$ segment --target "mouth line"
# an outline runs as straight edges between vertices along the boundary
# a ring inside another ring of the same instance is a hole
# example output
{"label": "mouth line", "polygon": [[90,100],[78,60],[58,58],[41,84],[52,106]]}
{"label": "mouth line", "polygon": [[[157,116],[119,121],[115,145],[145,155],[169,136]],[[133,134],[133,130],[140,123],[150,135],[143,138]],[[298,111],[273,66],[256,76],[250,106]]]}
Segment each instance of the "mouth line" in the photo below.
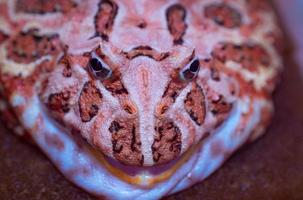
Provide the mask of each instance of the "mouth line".
{"label": "mouth line", "polygon": [[206,138],[201,140],[195,145],[189,148],[187,152],[186,152],[181,156],[169,162],[169,163],[157,166],[143,167],[126,166],[111,158],[107,157],[92,147],[88,147],[89,151],[96,157],[98,162],[103,166],[113,175],[117,177],[125,182],[145,188],[151,188],[156,184],[164,181],[168,179],[185,163],[200,149],[204,142]]}

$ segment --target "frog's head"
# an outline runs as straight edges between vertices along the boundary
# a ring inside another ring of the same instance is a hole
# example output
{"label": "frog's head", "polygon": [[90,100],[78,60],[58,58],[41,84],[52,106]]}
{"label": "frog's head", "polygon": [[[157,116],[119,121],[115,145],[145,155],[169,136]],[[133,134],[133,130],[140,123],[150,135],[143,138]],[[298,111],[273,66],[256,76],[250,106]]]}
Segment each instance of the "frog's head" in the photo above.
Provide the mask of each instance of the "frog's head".
{"label": "frog's head", "polygon": [[[114,24],[113,18],[117,13],[117,7],[113,2],[103,1],[105,3],[99,5],[101,10],[100,14],[96,16],[96,34],[94,47],[81,53],[72,53],[75,49],[65,49],[65,53],[58,62],[58,66],[44,82],[41,93],[41,98],[54,117],[65,126],[83,137],[92,146],[106,155],[127,165],[148,166],[166,163],[179,157],[191,147],[207,137],[225,120],[232,108],[235,92],[234,86],[229,78],[221,74],[218,64],[197,52],[195,45],[183,43],[183,36],[187,27],[185,20],[185,9],[179,4],[172,5],[163,12],[163,19],[158,17],[146,19],[127,12],[121,16],[124,20]],[[106,13],[108,9],[112,11]]]}

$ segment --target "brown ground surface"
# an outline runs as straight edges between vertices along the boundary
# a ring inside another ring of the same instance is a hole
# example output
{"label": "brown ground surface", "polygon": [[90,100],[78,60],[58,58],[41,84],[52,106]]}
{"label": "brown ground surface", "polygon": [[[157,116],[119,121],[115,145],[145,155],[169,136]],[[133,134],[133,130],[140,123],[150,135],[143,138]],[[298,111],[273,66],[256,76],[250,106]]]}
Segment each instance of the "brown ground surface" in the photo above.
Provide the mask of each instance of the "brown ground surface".
{"label": "brown ground surface", "polygon": [[[242,148],[217,171],[205,181],[194,186],[189,189],[175,195],[166,198],[166,200],[193,200],[197,199],[210,200],[283,200],[303,200],[303,81],[300,75],[299,67],[291,58],[287,58],[285,62],[285,70],[282,76],[282,81],[276,91],[274,98],[276,113],[274,117],[273,122],[268,129],[267,134],[256,142],[248,145]],[[0,125],[0,199],[8,200],[13,199],[21,200],[26,199],[39,200],[37,199],[54,200],[68,199],[79,200],[89,200],[94,198],[76,187],[69,182],[62,176],[45,156],[35,147],[19,139]]]}

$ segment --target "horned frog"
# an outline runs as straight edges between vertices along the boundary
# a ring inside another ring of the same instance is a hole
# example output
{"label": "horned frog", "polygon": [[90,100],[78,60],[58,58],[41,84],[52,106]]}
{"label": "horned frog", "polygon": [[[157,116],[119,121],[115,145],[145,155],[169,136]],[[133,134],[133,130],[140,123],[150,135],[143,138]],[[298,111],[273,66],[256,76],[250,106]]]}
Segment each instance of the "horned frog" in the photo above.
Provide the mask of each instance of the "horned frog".
{"label": "horned frog", "polygon": [[34,141],[66,177],[85,190],[96,195],[112,199],[157,199],[184,189],[204,179],[217,168],[237,149],[245,142],[254,140],[263,133],[270,120],[272,112],[271,94],[275,86],[281,67],[281,34],[270,4],[264,1],[254,0],[217,1],[213,0],[155,1],[92,0],[86,1],[58,0],[45,2],[40,0],[1,1],[0,54],[1,118],[8,122],[8,126],[20,135]]}

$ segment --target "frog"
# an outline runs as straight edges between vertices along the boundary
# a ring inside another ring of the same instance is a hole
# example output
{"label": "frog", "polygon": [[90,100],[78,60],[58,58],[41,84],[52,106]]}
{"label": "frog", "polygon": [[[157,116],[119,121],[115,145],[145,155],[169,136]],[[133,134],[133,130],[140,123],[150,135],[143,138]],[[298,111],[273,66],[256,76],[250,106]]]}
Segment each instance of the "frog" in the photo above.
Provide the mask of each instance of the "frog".
{"label": "frog", "polygon": [[282,70],[283,35],[271,3],[259,0],[181,0],[136,1],[132,0],[56,0],[52,1],[34,0],[0,1],[0,107],[1,119],[12,132],[36,145],[68,180],[96,197],[110,199],[158,199],[181,191],[204,180],[218,169],[237,149],[263,135],[273,115],[272,95]]}

